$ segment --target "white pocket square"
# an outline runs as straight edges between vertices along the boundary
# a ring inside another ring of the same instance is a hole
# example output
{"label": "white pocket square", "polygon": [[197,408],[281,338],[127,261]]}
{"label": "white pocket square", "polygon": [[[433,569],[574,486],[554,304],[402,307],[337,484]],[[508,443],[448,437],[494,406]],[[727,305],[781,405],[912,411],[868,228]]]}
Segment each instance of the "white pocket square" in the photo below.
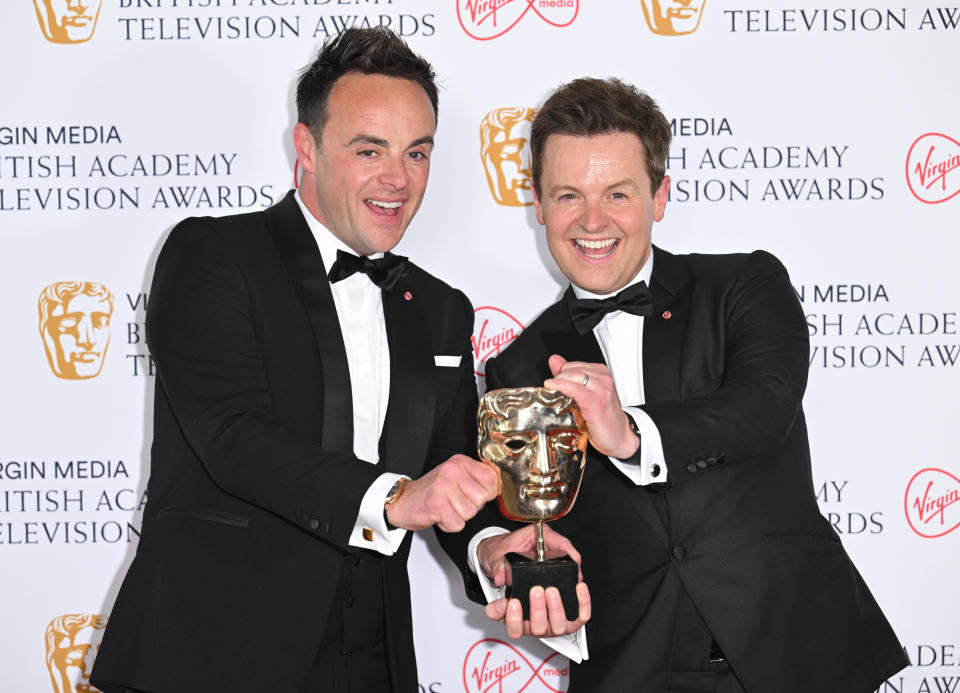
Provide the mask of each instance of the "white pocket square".
{"label": "white pocket square", "polygon": [[461,355],[435,355],[435,365],[442,367],[458,367],[461,362]]}

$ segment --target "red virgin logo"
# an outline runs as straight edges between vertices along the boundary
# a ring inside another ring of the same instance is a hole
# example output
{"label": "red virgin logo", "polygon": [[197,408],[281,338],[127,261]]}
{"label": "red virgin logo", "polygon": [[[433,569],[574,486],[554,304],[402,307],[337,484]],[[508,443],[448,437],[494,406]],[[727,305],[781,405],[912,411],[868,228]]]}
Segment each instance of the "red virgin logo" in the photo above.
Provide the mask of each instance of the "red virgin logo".
{"label": "red virgin logo", "polygon": [[935,468],[926,468],[916,473],[907,486],[904,503],[908,522],[915,533],[925,538],[936,538],[950,533],[960,525],[960,479],[948,472]]}
{"label": "red virgin logo", "polygon": [[490,40],[503,35],[511,29],[531,11],[550,26],[563,27],[570,25],[575,19],[578,13],[580,0],[456,0],[458,19],[465,33],[477,40]]}
{"label": "red virgin logo", "polygon": [[507,312],[493,306],[483,306],[475,309],[475,325],[472,340],[476,375],[483,376],[486,359],[500,355],[502,350],[520,334],[524,327],[519,321]]}
{"label": "red virgin logo", "polygon": [[497,639],[483,639],[471,646],[466,655],[463,667],[463,684],[465,693],[560,693],[566,690],[566,682],[569,672],[569,663],[559,668],[552,662],[557,657],[562,662],[567,662],[555,651],[538,664],[530,660],[519,650],[508,643]]}
{"label": "red virgin logo", "polygon": [[918,200],[930,204],[945,202],[960,193],[960,142],[940,133],[927,133],[915,140],[908,152],[906,164],[906,178],[911,191]]}

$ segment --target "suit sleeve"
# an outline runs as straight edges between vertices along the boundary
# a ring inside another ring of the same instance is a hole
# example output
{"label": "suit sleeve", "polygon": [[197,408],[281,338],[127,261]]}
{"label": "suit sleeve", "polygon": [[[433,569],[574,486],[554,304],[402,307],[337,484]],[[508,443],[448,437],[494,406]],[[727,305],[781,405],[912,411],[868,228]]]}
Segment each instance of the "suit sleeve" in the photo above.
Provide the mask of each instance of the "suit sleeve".
{"label": "suit sleeve", "polygon": [[158,378],[188,442],[215,484],[223,491],[291,521],[332,543],[345,548],[363,495],[381,471],[372,465],[358,463],[354,456],[295,441],[276,416],[252,308],[251,293],[257,288],[248,284],[242,266],[210,219],[188,219],[173,230],[158,259],[147,312],[147,340],[157,367]]}
{"label": "suit sleeve", "polygon": [[[765,453],[780,446],[790,433],[800,411],[808,373],[809,341],[804,314],[783,265],[770,254],[758,250],[749,256],[723,297],[718,297],[723,327],[722,334],[706,337],[718,341],[711,346],[723,355],[720,375],[681,401],[651,402],[640,407],[652,418],[660,433],[671,484],[676,485],[716,466],[733,464]],[[688,325],[688,330],[695,332],[697,325]],[[688,343],[685,348],[700,348]]]}

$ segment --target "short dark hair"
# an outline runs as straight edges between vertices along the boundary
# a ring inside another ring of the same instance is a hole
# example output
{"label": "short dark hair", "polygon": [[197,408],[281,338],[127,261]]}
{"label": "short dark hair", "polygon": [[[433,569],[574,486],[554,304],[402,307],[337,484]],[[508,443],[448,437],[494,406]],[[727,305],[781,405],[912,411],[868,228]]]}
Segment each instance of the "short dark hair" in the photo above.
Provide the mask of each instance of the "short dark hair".
{"label": "short dark hair", "polygon": [[643,146],[646,169],[651,182],[651,191],[654,196],[664,177],[671,136],[670,123],[652,98],[632,85],[627,84],[618,79],[579,78],[560,86],[544,103],[532,123],[530,140],[533,181],[537,194],[541,193],[540,182],[544,146],[550,135],[557,134],[589,137],[596,135],[624,132],[636,134]]}
{"label": "short dark hair", "polygon": [[435,81],[435,73],[429,62],[414,53],[404,40],[388,29],[378,28],[350,28],[324,43],[315,61],[303,69],[298,80],[296,97],[298,121],[308,125],[318,144],[327,118],[327,101],[336,81],[348,73],[379,74],[406,79],[421,85],[431,102],[436,119],[438,112],[438,91]]}

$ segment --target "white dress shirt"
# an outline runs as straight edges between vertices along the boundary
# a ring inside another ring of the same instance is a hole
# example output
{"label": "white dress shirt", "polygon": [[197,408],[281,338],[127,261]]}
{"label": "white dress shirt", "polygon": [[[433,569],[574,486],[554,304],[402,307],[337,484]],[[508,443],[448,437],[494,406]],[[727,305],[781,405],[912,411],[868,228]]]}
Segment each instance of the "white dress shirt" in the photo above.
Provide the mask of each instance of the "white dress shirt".
{"label": "white dress shirt", "polygon": [[[628,462],[617,458],[609,458],[616,468],[636,485],[666,482],[667,472],[660,434],[653,420],[637,406],[645,403],[642,365],[642,348],[644,317],[619,311],[607,314],[593,330],[610,371],[623,409],[632,416],[640,433],[639,463]],[[490,527],[477,533],[468,545],[468,563],[477,575],[485,596],[489,602],[504,596],[503,588],[498,589],[481,571],[477,554],[477,547],[483,538],[509,532],[504,528]],[[546,644],[576,662],[589,658],[584,627],[573,634],[540,639]],[[650,285],[654,258],[652,248],[651,255],[633,280],[621,290],[643,281]],[[578,298],[602,299],[616,294],[597,295],[573,285],[573,291]]]}
{"label": "white dress shirt", "polygon": [[[352,396],[354,453],[360,460],[372,464],[379,462],[379,442],[384,423],[389,396],[390,357],[383,310],[381,289],[365,274],[358,273],[330,285],[346,351]],[[405,475],[385,472],[377,478],[364,495],[356,522],[349,540],[351,546],[374,550],[385,555],[393,555],[400,545],[406,533],[404,529],[389,529],[384,518],[384,500],[395,481]],[[335,262],[338,249],[356,255],[310,213],[297,191],[295,198],[318,245],[327,272]],[[383,254],[373,254],[370,259],[380,258]]]}

